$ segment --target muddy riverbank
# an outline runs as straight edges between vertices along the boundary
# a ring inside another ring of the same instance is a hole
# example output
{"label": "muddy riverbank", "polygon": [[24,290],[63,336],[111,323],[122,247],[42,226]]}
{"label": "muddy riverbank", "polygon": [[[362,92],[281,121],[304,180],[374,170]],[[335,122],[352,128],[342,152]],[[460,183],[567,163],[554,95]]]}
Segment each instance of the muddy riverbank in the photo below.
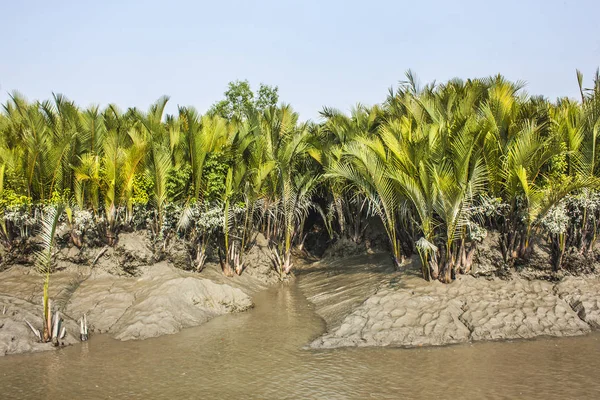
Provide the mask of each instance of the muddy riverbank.
{"label": "muddy riverbank", "polygon": [[[215,263],[209,263],[201,273],[187,271],[177,268],[169,259],[154,263],[152,251],[138,235],[124,235],[119,245],[102,256],[93,267],[73,262],[82,256],[71,248],[59,254],[58,271],[51,275],[49,295],[54,310],[60,310],[67,328],[67,334],[62,344],[73,344],[79,341],[78,320],[85,314],[92,334],[107,334],[116,339],[123,340],[145,339],[178,332],[182,329],[200,325],[217,316],[229,313],[246,311],[253,306],[251,296],[279,281],[271,269],[266,248],[259,243],[248,256],[252,263],[241,276],[226,278]],[[41,328],[43,284],[45,278],[30,266],[15,265],[0,273],[0,355],[55,349],[53,345],[37,343],[25,320]]]}
{"label": "muddy riverbank", "polygon": [[[327,323],[327,332],[309,344],[313,348],[384,346],[411,347],[416,346],[442,345],[485,340],[526,339],[541,336],[553,336],[558,337],[584,335],[599,326],[600,280],[596,277],[581,278],[567,277],[556,283],[540,280],[528,280],[516,275],[507,280],[498,278],[488,279],[460,275],[454,283],[426,282],[420,277],[420,269],[416,258],[399,272],[393,272],[389,257],[382,255],[358,256],[333,263],[334,269],[315,263],[302,272],[307,278],[300,281],[300,287]],[[347,296],[353,301],[339,301]]]}
{"label": "muddy riverbank", "polygon": [[[395,270],[387,253],[345,257],[333,256],[311,264],[298,262],[297,285],[326,325],[325,333],[308,341],[308,347],[316,348],[391,346],[402,347],[431,346],[490,340],[528,339],[540,336],[575,336],[587,334],[600,326],[600,281],[596,276],[563,278],[556,282],[526,278],[516,273],[508,279],[459,275],[454,283],[426,282],[420,276],[420,269],[416,257],[399,271]],[[59,270],[51,275],[50,294],[54,310],[60,310],[67,326],[64,344],[78,343],[78,320],[86,314],[92,334],[105,334],[122,341],[150,338],[179,332],[183,329],[198,326],[220,315],[246,311],[253,307],[252,296],[279,282],[271,268],[266,243],[259,241],[248,257],[249,265],[241,276],[226,278],[215,263],[211,263],[200,273],[177,269],[174,256],[156,262],[154,254],[139,235],[124,235],[119,245],[105,254],[92,266],[77,264],[79,255],[67,248],[59,256]],[[53,345],[37,343],[25,321],[41,325],[43,278],[32,267],[16,265],[0,273],[0,355],[53,349]]]}

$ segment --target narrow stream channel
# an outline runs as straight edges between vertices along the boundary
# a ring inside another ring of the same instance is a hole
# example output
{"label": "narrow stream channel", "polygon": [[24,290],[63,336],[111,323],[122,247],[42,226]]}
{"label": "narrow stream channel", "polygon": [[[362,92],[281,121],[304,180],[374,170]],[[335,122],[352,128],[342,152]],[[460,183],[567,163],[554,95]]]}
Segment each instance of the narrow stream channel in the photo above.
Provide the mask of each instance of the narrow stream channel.
{"label": "narrow stream channel", "polygon": [[600,334],[572,338],[468,344],[434,348],[399,349],[377,348],[345,349],[318,351],[302,349],[305,344],[324,330],[324,324],[295,284],[271,289],[256,296],[256,308],[249,312],[219,317],[200,327],[186,330],[178,334],[137,342],[119,342],[105,336],[96,337],[84,344],[46,353],[0,357],[0,398],[73,399],[125,398],[129,399],[248,398],[272,399],[305,398],[333,399],[402,398],[466,398],[532,398],[547,399],[600,398]]}

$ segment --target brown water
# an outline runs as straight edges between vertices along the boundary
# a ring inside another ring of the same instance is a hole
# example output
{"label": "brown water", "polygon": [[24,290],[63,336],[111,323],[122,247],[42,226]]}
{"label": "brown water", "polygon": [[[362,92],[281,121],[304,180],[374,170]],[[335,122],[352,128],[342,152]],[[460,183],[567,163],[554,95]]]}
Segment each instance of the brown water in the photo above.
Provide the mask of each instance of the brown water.
{"label": "brown water", "polygon": [[116,398],[136,399],[241,398],[277,399],[306,398],[333,399],[401,398],[474,399],[538,398],[549,399],[600,398],[600,334],[574,338],[469,344],[435,348],[399,349],[370,348],[317,351],[301,348],[324,330],[324,324],[295,285],[288,285],[263,292],[256,297],[256,309],[246,313],[219,317],[200,327],[186,330],[178,334],[137,342],[118,342],[105,336],[99,336],[84,344],[46,353],[0,357],[0,399],[26,398],[47,399],[93,399]]}

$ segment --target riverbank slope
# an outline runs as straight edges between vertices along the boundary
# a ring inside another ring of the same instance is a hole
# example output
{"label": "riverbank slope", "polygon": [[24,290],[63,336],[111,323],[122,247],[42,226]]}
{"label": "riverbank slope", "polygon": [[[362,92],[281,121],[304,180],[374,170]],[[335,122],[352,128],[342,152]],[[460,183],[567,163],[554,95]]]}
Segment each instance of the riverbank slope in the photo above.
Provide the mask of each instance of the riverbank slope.
{"label": "riverbank slope", "polygon": [[[156,262],[150,247],[140,235],[122,235],[118,247],[109,249],[92,267],[77,262],[81,254],[71,247],[58,256],[57,272],[51,274],[49,295],[53,310],[60,310],[67,328],[67,336],[60,342],[66,345],[79,342],[79,329],[77,321],[86,314],[90,330],[93,334],[105,333],[119,340],[144,339],[177,332],[184,328],[200,325],[219,315],[247,310],[253,306],[251,296],[279,281],[276,275],[271,269],[266,244],[258,243],[248,256],[248,267],[241,276],[230,278],[225,277],[216,263],[208,263],[201,273],[186,271],[178,268],[168,259]],[[25,320],[41,330],[43,288],[44,276],[30,266],[15,265],[0,273],[0,355],[49,350],[54,348],[50,343],[38,343]]]}
{"label": "riverbank slope", "polygon": [[[331,263],[339,268],[331,270],[321,263],[312,264],[303,271],[299,284],[308,299],[315,304],[316,311],[327,322],[327,332],[309,344],[313,348],[329,348],[355,346],[392,346],[405,347],[449,344],[482,340],[527,339],[539,336],[571,336],[585,334],[600,326],[600,280],[596,277],[566,277],[556,283],[540,280],[527,280],[516,274],[509,279],[486,278],[461,275],[451,284],[424,281],[420,276],[418,261],[414,259],[399,272],[394,272],[388,255],[378,254],[339,259]],[[336,283],[324,285],[317,283],[324,280],[325,274],[331,274],[326,281]]]}

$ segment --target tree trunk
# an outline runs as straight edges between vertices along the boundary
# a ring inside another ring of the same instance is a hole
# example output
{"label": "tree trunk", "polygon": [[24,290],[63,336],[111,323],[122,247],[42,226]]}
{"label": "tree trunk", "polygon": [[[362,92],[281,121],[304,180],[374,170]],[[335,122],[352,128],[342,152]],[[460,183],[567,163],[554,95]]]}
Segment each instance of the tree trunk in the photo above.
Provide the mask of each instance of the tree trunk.
{"label": "tree trunk", "polygon": [[430,265],[428,260],[427,259],[427,255],[420,252],[419,251],[419,255],[421,262],[421,266],[422,276],[424,280],[429,281],[431,280]]}
{"label": "tree trunk", "polygon": [[200,273],[203,269],[206,261],[206,254],[204,246],[202,244],[198,244],[197,246],[196,261],[196,271]]}
{"label": "tree trunk", "polygon": [[453,255],[450,255],[449,259],[445,260],[444,265],[443,273],[440,277],[440,280],[444,283],[448,283],[452,282],[453,272],[455,262],[454,257]]}
{"label": "tree trunk", "polygon": [[286,275],[290,273],[293,267],[293,264],[291,258],[291,249],[288,249],[285,254],[284,259],[283,270]]}
{"label": "tree trunk", "polygon": [[463,266],[463,272],[464,274],[468,274],[471,270],[475,253],[476,248],[475,244],[472,244],[472,246],[467,252],[464,265]]}
{"label": "tree trunk", "polygon": [[455,267],[459,272],[464,273],[464,269],[466,266],[466,247],[465,240],[461,238],[461,243],[459,248],[456,266]]}
{"label": "tree trunk", "polygon": [[81,248],[83,245],[82,235],[78,234],[77,235],[73,229],[71,229],[70,234],[70,235],[73,245],[77,247],[77,248]]}
{"label": "tree trunk", "polygon": [[221,248],[219,248],[219,259],[223,274],[227,277],[233,277],[234,275],[233,268],[232,268],[228,259],[227,255],[226,255],[224,260]]}
{"label": "tree trunk", "polygon": [[564,251],[565,249],[561,239],[560,235],[552,235],[551,240],[551,249],[553,269],[554,272],[558,272],[562,267],[562,263],[564,256]]}
{"label": "tree trunk", "polygon": [[429,265],[431,273],[430,274],[432,279],[438,279],[439,275],[439,262],[436,254],[434,253],[433,253],[430,258]]}

